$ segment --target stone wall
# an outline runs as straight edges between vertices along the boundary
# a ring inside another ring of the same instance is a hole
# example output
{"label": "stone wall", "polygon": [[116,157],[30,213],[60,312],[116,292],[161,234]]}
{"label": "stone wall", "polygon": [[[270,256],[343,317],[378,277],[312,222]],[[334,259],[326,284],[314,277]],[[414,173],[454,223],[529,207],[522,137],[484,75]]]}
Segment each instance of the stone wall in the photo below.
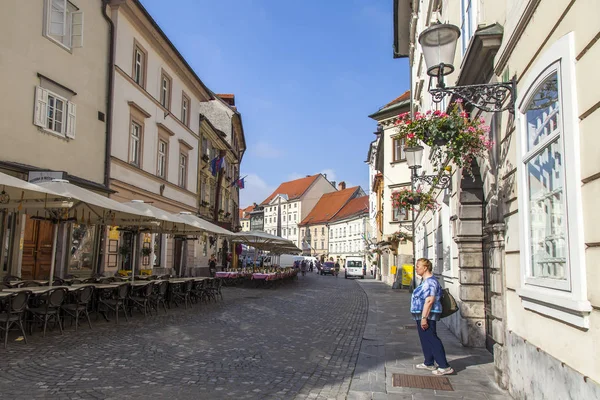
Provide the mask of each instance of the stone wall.
{"label": "stone wall", "polygon": [[[532,345],[521,337],[509,331],[506,338],[505,350],[506,365],[510,373],[509,389],[510,393],[515,399],[530,400],[544,400],[571,399],[575,400],[600,399],[600,384],[586,377],[542,350]],[[573,351],[584,351],[584,349],[578,349]]]}

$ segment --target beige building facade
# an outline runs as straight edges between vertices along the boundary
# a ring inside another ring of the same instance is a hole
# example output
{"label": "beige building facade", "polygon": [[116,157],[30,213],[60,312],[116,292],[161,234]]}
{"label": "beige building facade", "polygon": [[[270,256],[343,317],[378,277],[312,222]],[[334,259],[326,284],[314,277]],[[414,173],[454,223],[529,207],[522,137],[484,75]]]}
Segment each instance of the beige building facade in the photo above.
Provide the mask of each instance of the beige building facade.
{"label": "beige building facade", "polygon": [[441,242],[450,246],[450,264],[438,263],[436,273],[459,301],[461,310],[446,322],[465,345],[488,347],[494,354],[498,382],[516,398],[557,399],[600,399],[600,362],[595,356],[600,348],[600,300],[595,289],[600,283],[600,276],[594,267],[598,262],[597,212],[593,205],[600,186],[594,126],[600,118],[598,90],[589,90],[600,86],[594,67],[600,53],[597,16],[600,12],[600,3],[592,1],[507,1],[422,1],[412,11],[410,2],[396,1],[396,55],[409,56],[414,110],[423,112],[446,107],[448,103],[434,104],[427,90],[428,79],[418,39],[420,33],[435,20],[447,21],[459,27],[461,32],[454,63],[456,71],[446,79],[448,86],[491,83],[516,79],[516,95],[513,113],[484,113],[475,108],[467,108],[473,118],[483,118],[491,127],[490,133],[496,145],[485,158],[477,159],[473,165],[474,179],[455,169],[451,189],[438,192],[438,202],[447,200],[451,216],[449,228],[444,227],[445,216],[435,213],[420,214],[417,221],[417,255],[438,260],[445,250],[437,244]]}
{"label": "beige building facade", "polygon": [[[3,3],[3,11],[0,18],[5,34],[0,41],[2,52],[3,89],[6,94],[3,110],[6,116],[0,127],[3,144],[0,148],[0,171],[34,183],[55,178],[67,179],[72,183],[103,194],[107,194],[105,170],[106,161],[108,73],[106,56],[109,50],[109,23],[103,14],[102,3],[98,1],[67,0],[49,0],[27,1],[8,0]],[[34,220],[18,212],[0,212],[0,275],[10,274],[29,279],[43,279],[49,276],[51,260],[52,232],[52,225],[49,221]],[[77,248],[78,260],[73,260],[66,248],[71,248],[74,231],[85,231],[88,239],[96,234],[94,227],[87,228],[74,224],[67,224],[59,229],[56,271],[61,271],[71,264],[84,274],[90,274],[98,252],[86,238],[86,253]]]}
{"label": "beige building facade", "polygon": [[371,178],[372,193],[377,197],[377,187],[380,187],[379,198],[371,199],[371,207],[376,208],[370,214],[375,226],[379,218],[380,227],[378,239],[375,243],[377,252],[373,254],[378,260],[380,279],[391,286],[398,278],[398,274],[392,274],[392,267],[396,266],[398,271],[403,264],[412,264],[412,241],[406,240],[396,244],[390,242],[391,236],[398,232],[412,234],[412,214],[410,210],[393,208],[392,201],[392,192],[411,186],[411,173],[407,165],[403,141],[394,137],[397,133],[396,122],[399,114],[410,111],[410,93],[406,92],[369,116],[378,123],[377,138],[372,145],[374,149],[370,152]]}

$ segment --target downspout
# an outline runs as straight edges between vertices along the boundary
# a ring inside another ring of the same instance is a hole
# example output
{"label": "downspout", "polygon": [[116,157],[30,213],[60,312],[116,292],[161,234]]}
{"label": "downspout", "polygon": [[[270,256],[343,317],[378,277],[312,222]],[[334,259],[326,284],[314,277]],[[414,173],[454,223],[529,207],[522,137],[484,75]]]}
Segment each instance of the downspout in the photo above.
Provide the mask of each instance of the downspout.
{"label": "downspout", "polygon": [[112,141],[112,125],[113,103],[113,92],[114,70],[114,56],[115,40],[114,23],[107,13],[107,8],[109,4],[110,0],[102,0],[102,14],[109,24],[109,41],[110,39],[109,50],[108,77],[107,92],[106,126],[105,155],[104,185],[108,188],[110,181],[110,160]]}

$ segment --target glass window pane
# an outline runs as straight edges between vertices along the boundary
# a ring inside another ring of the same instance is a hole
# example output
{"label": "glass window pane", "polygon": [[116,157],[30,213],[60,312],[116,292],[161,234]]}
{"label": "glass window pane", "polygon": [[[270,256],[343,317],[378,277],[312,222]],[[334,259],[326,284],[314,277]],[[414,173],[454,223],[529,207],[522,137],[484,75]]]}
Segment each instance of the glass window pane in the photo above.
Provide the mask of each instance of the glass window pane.
{"label": "glass window pane", "polygon": [[555,72],[545,80],[540,87],[528,106],[526,112],[527,134],[527,151],[530,151],[547,137],[555,133],[560,132],[561,126],[560,119],[561,117],[560,112],[558,90],[558,77],[557,72]]}
{"label": "glass window pane", "polygon": [[567,279],[566,266],[566,218],[564,204],[563,169],[564,169],[561,143],[560,139],[553,142],[546,147],[536,156],[526,164],[528,176],[531,253],[532,273],[533,277],[539,277],[563,280]]}
{"label": "glass window pane", "polygon": [[95,226],[78,224],[73,224],[71,232],[71,237],[68,267],[68,273],[73,274],[80,277],[91,274],[93,269],[95,230]]}

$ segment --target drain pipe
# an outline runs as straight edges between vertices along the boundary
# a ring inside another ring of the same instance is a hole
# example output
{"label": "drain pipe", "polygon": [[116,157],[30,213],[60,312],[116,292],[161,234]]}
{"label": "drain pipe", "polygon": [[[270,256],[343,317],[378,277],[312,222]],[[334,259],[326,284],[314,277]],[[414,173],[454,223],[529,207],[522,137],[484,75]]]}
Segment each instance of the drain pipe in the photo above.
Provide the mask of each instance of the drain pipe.
{"label": "drain pipe", "polygon": [[109,24],[109,41],[110,39],[109,50],[108,77],[107,90],[106,126],[105,155],[104,185],[108,188],[110,181],[110,160],[112,141],[112,125],[113,103],[113,92],[114,70],[114,59],[115,37],[115,27],[113,22],[107,13],[107,7],[109,6],[110,0],[102,0],[102,14]]}

